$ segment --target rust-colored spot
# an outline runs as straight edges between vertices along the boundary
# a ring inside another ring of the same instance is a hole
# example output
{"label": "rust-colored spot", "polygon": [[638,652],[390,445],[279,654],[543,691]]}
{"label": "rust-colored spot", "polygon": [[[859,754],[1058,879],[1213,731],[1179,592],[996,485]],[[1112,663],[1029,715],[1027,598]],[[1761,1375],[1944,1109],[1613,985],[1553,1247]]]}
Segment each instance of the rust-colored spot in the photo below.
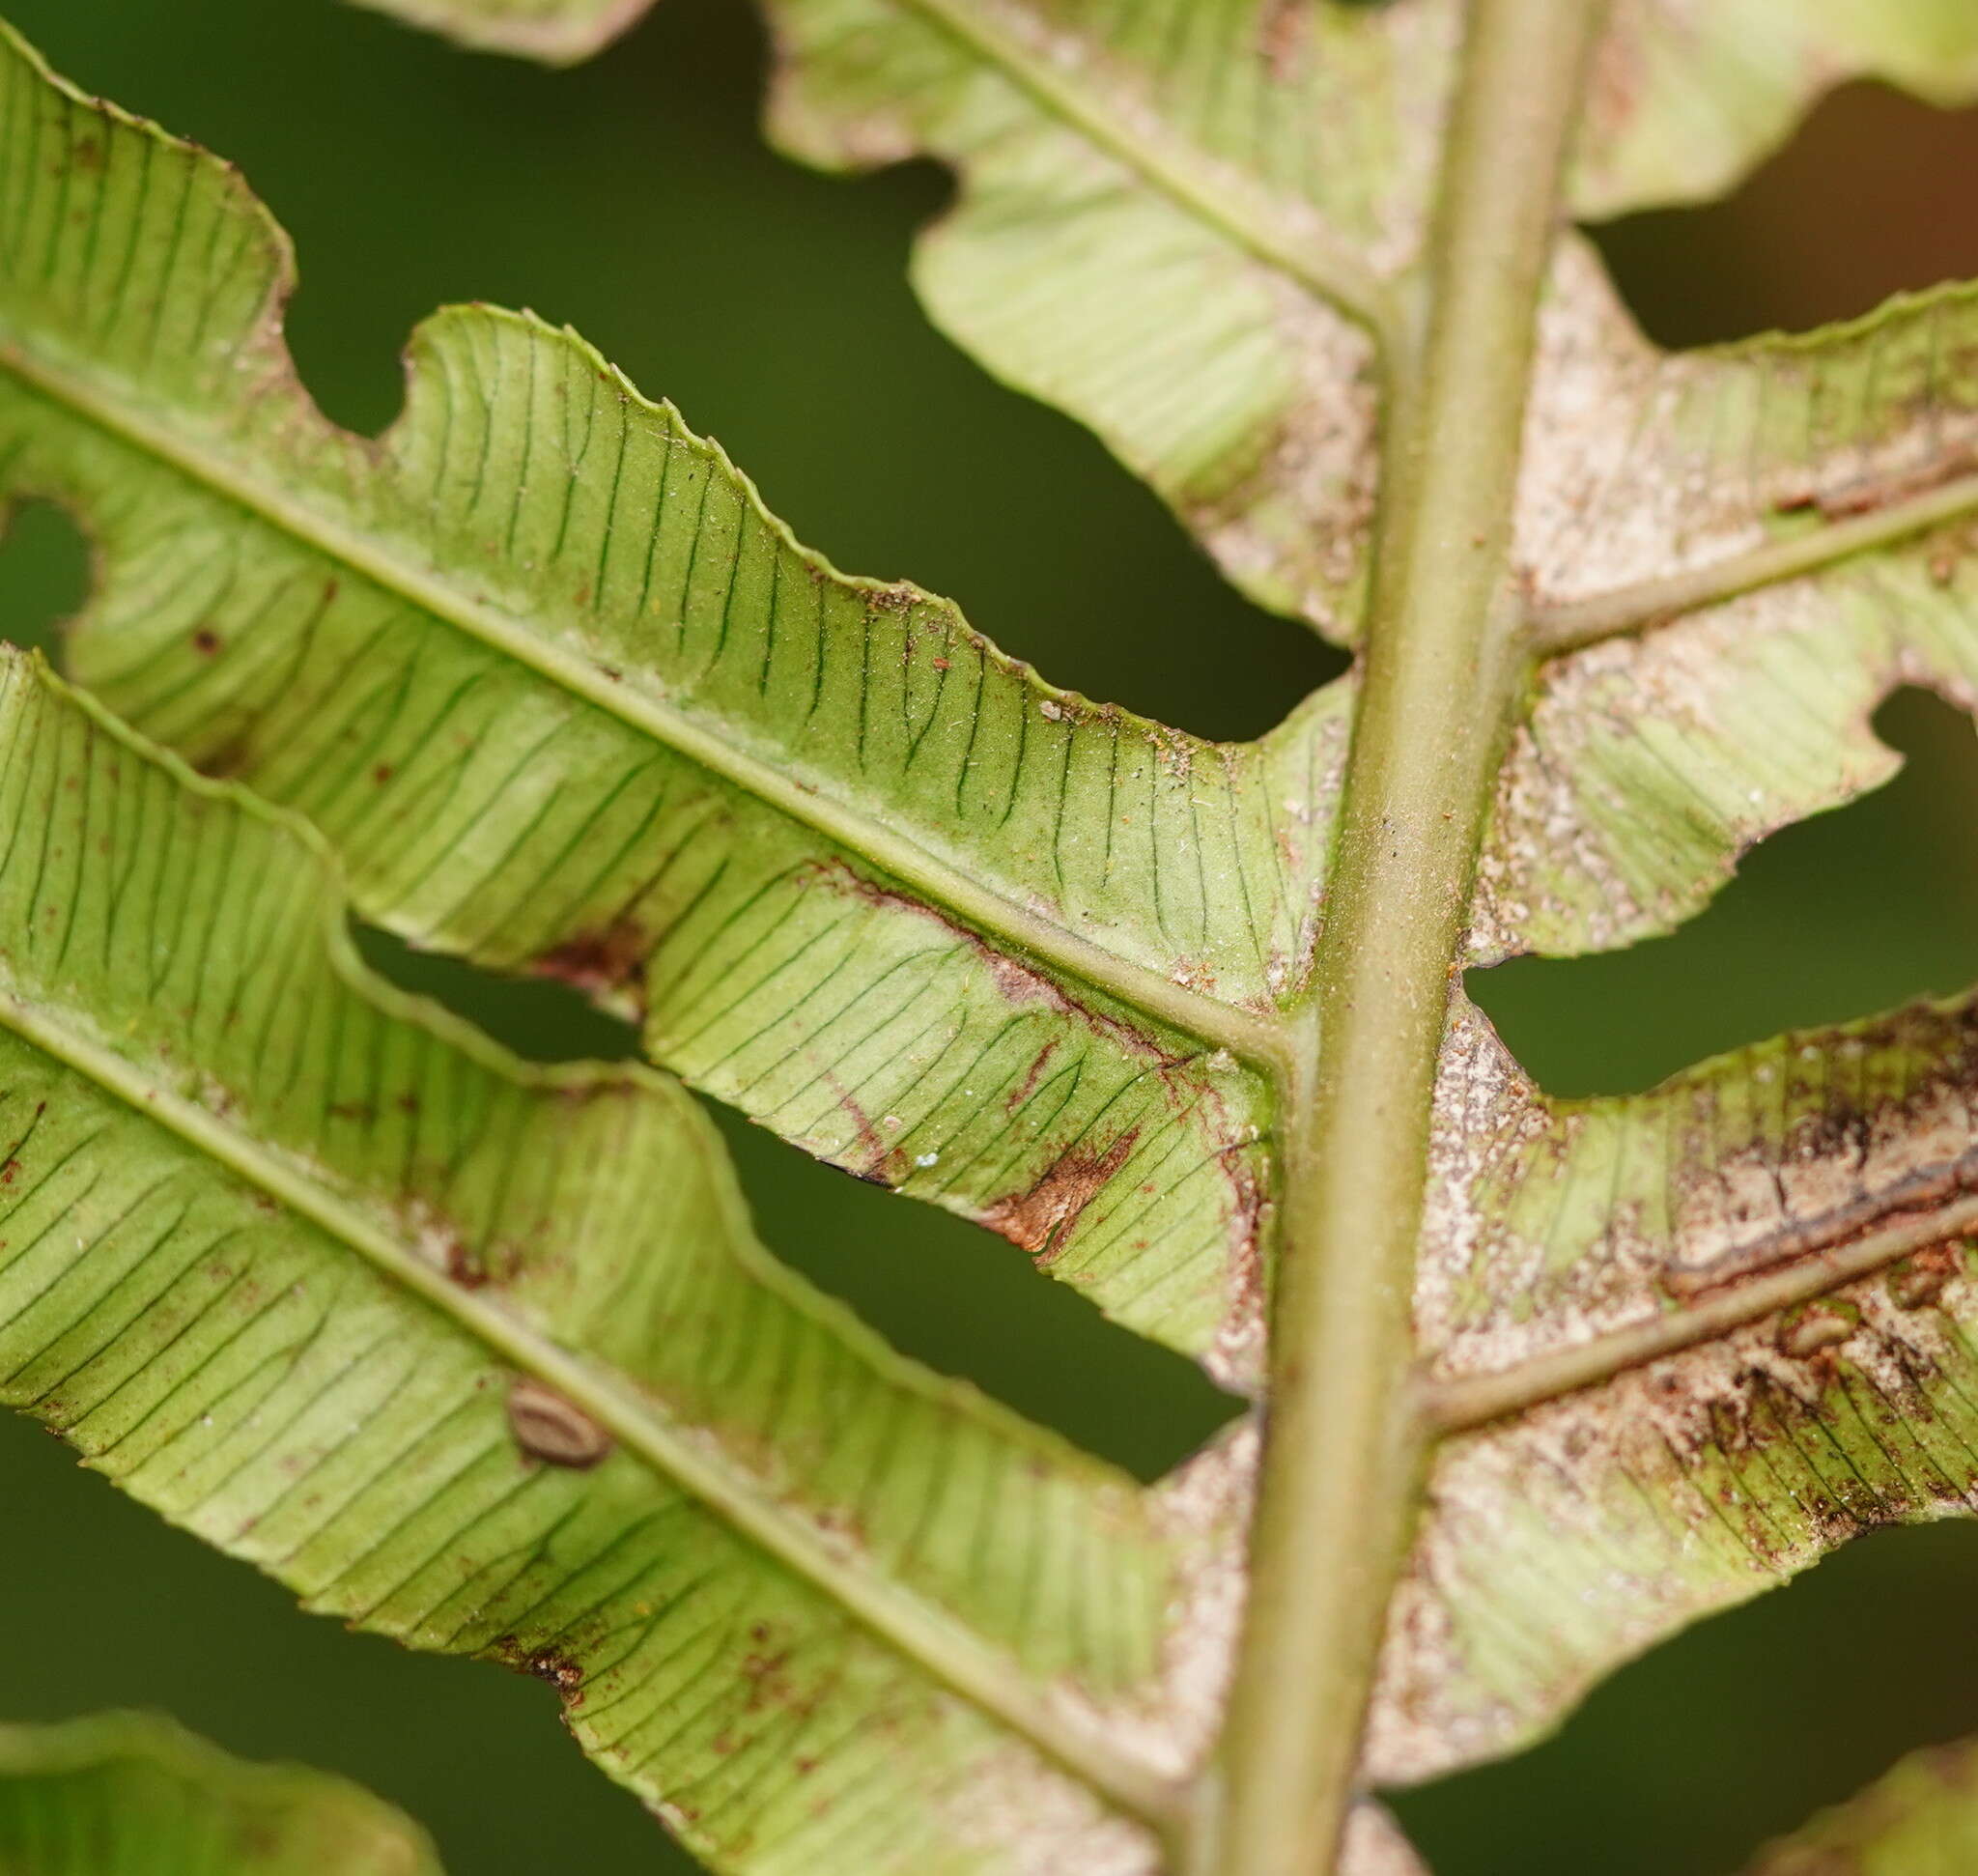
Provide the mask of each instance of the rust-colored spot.
{"label": "rust-colored spot", "polygon": [[1801,489],[1787,494],[1774,504],[1780,513],[1818,512],[1823,520],[1831,521],[1874,513],[1896,502],[1923,495],[1969,473],[1974,466],[1969,456],[1962,452],[1919,466],[1906,474],[1868,474],[1827,489]]}
{"label": "rust-colored spot", "polygon": [[851,1121],[857,1133],[863,1163],[846,1168],[863,1181],[891,1187],[896,1184],[905,1174],[905,1156],[902,1151],[887,1139],[859,1101],[834,1074],[827,1071],[825,1078],[839,1107]]}
{"label": "rust-colored spot", "polygon": [[531,968],[536,975],[555,980],[593,997],[630,992],[642,1009],[643,966],[652,940],[638,922],[622,918],[597,930],[577,933],[535,959]]}
{"label": "rust-colored spot", "polygon": [[1906,1259],[1891,1270],[1888,1282],[1888,1294],[1900,1309],[1914,1310],[1934,1306],[1958,1271],[1958,1254],[1951,1246],[1933,1246]]}
{"label": "rust-colored spot", "polygon": [[375,765],[372,771],[372,778],[376,784],[382,785],[391,780],[395,772],[392,765],[385,763],[380,763]]}
{"label": "rust-colored spot", "polygon": [[752,1653],[744,1659],[743,1672],[749,1685],[746,1705],[749,1711],[771,1708],[796,1708],[801,1704],[786,1671],[792,1653],[786,1648],[774,1652]]}
{"label": "rust-colored spot", "polygon": [[507,1416],[512,1434],[524,1452],[547,1463],[575,1469],[588,1469],[610,1454],[616,1442],[607,1431],[563,1395],[533,1378],[522,1377],[511,1385],[507,1400]]}
{"label": "rust-colored spot", "polygon": [[1141,1131],[1137,1126],[1125,1130],[1102,1150],[1074,1147],[1053,1163],[1029,1190],[996,1202],[982,1215],[983,1223],[1032,1254],[1047,1261],[1056,1243],[1075,1223],[1085,1208],[1127,1159]]}
{"label": "rust-colored spot", "polygon": [[202,656],[211,657],[219,651],[222,641],[219,634],[210,626],[202,626],[194,631],[191,637],[192,647]]}
{"label": "rust-colored spot", "polygon": [[1027,1101],[1034,1091],[1045,1067],[1060,1044],[1055,1040],[1044,1043],[1031,1064],[1021,1083],[1004,1100],[1004,1111],[1012,1114]]}
{"label": "rust-colored spot", "polygon": [[529,1650],[514,1635],[503,1635],[493,1643],[490,1652],[504,1664],[549,1683],[567,1696],[575,1696],[582,1687],[585,1673],[580,1663],[565,1650],[551,1645]]}
{"label": "rust-colored spot", "polygon": [[1264,11],[1257,27],[1257,46],[1275,81],[1287,84],[1295,80],[1305,62],[1312,34],[1312,10],[1297,0],[1274,0]]}
{"label": "rust-colored spot", "polygon": [[841,861],[830,861],[806,867],[806,874],[826,889],[857,898],[874,906],[896,911],[928,921],[968,946],[987,969],[999,993],[1013,1007],[1040,1003],[1097,1034],[1107,1036],[1140,1058],[1153,1058],[1170,1066],[1154,1040],[1121,1019],[1074,999],[1047,976],[988,942],[980,934],[933,906],[871,881]]}
{"label": "rust-colored spot", "polygon": [[16,1158],[10,1156],[0,1165],[0,1185],[13,1185],[21,1169],[20,1163]]}
{"label": "rust-colored spot", "polygon": [[490,1279],[490,1272],[483,1259],[460,1237],[452,1236],[444,1245],[444,1267],[448,1277],[463,1288],[472,1290],[485,1286]]}

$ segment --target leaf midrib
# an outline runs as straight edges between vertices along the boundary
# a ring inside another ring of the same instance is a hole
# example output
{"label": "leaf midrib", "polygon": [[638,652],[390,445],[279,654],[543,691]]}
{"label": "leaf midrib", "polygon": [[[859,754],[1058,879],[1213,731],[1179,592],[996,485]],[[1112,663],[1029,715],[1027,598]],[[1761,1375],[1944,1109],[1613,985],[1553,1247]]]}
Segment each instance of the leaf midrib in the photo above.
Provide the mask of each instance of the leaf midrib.
{"label": "leaf midrib", "polygon": [[1966,473],[1924,491],[1891,499],[1866,513],[1827,522],[1805,534],[1735,553],[1672,575],[1653,577],[1577,599],[1535,607],[1527,622],[1535,648],[1541,657],[1563,656],[1613,638],[1636,635],[1766,587],[1821,573],[1849,558],[1900,545],[1978,510],[1978,473]]}
{"label": "leaf midrib", "polygon": [[1848,1242],[1812,1254],[1777,1270],[1757,1275],[1714,1296],[1495,1369],[1424,1383],[1424,1411],[1442,1435],[1467,1433],[1564,1396],[1606,1384],[1628,1371],[1725,1337],[1782,1310],[1824,1295],[1870,1276],[1912,1253],[1978,1230],[1978,1194],[1965,1193],[1929,1212],[1902,1214]]}
{"label": "leaf midrib", "polygon": [[533,634],[494,607],[466,596],[439,576],[411,565],[309,502],[260,483],[225,457],[101,395],[77,375],[38,359],[18,337],[0,349],[0,363],[27,387],[430,615],[498,651],[873,865],[1013,949],[1105,992],[1141,1012],[1266,1066],[1281,1063],[1285,1049],[1281,1025],[1173,982],[989,888],[896,827],[778,771],[772,764],[718,735],[687,712],[608,675],[606,669]]}
{"label": "leaf midrib", "polygon": [[415,1295],[499,1358],[553,1387],[612,1435],[620,1444],[937,1681],[1017,1734],[1114,1805],[1157,1830],[1166,1829],[1177,1802],[1171,1784],[1068,1702],[1053,1701],[1017,1662],[951,1616],[875,1570],[861,1554],[790,1513],[759,1482],[657,1414],[630,1387],[601,1379],[582,1361],[501,1308],[465,1290],[280,1153],[262,1147],[136,1065],[63,1019],[58,1008],[7,982],[0,989],[0,1024],[307,1221]]}
{"label": "leaf midrib", "polygon": [[[976,0],[894,0],[895,4],[936,24],[1030,95],[1037,103],[1212,230],[1367,327],[1385,341],[1400,324],[1389,286],[1340,242],[1323,233],[1314,209],[1311,225],[1296,229],[1282,225],[1260,191],[1252,202],[1226,193],[1227,167],[1198,148],[1178,142],[1173,150],[1139,129],[1096,93],[1072,81],[994,15],[999,11]],[[1192,174],[1190,158],[1208,174]]]}

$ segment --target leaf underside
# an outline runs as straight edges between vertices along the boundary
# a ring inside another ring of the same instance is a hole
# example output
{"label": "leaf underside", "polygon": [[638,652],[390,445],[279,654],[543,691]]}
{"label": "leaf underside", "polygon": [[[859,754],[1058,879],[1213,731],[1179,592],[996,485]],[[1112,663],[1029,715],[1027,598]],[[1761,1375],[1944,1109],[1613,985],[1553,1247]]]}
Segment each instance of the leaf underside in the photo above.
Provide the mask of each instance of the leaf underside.
{"label": "leaf underside", "polygon": [[357,0],[379,11],[392,14],[410,23],[448,34],[470,47],[512,53],[552,64],[573,63],[593,54],[627,28],[645,12],[650,0]]}
{"label": "leaf underside", "polygon": [[[986,1711],[1003,1689],[1060,1681],[1089,1705],[1156,1706],[1168,1606],[1184,1594],[1160,1498],[990,1405],[902,1362],[755,1246],[712,1124],[677,1085],[645,1070],[525,1072],[422,1005],[385,990],[355,964],[309,841],[235,792],[164,764],[15,656],[0,687],[7,847],[0,877],[0,1397],[43,1418],[132,1494],[297,1589],[311,1606],[429,1649],[496,1658],[551,1681],[586,1748],[713,1859],[758,1869],[990,1868],[1008,1830],[1108,1834],[1083,1795]],[[1007,1785],[1063,1815],[1023,1827],[988,1795]]]}
{"label": "leaf underside", "polygon": [[109,1714],[66,1722],[38,1725],[0,1724],[0,1866],[23,1876],[441,1876],[432,1844],[411,1822],[354,1784],[299,1767],[242,1764],[156,1715]]}
{"label": "leaf underside", "polygon": [[[361,978],[320,906],[339,895],[417,944],[563,979],[637,1020],[651,1060],[825,1159],[1000,1230],[1118,1321],[1256,1388],[1276,1221],[1282,1019],[1307,990],[1356,677],[1340,679],[1254,744],[1213,745],[1047,685],[918,588],[848,579],[792,541],[727,460],[567,333],[483,307],[441,312],[413,336],[405,413],[375,442],[329,426],[300,391],[279,333],[293,272],[280,232],[222,165],[60,85],[10,39],[0,50],[0,497],[61,500],[97,543],[99,583],[69,641],[74,675],[145,735],[306,821],[323,842],[158,763],[85,705],[14,664],[0,902],[15,1106],[48,1101],[0,1202],[84,1216],[0,1257],[1,1381],[144,1497],[332,1607],[426,1645],[508,1656],[563,1684],[580,1740],[723,1870],[1149,1871],[1165,1793],[1212,1738],[1232,1623],[1250,1429],[1148,1491],[891,1356],[756,1249],[705,1119],[664,1074],[532,1078]],[[1427,1777],[1528,1742],[1617,1663],[1876,1524],[1964,1512],[1978,1490],[1969,1189],[1978,1183],[1978,1017],[1960,1000],[1747,1048],[1622,1101],[1548,1098],[1458,995],[1443,1060],[1417,1327],[1450,1427],[1392,1619],[1366,1760],[1373,1783]],[[930,309],[996,372],[1089,422],[1259,601],[1357,638],[1399,327],[1415,282],[1458,20],[1455,1],[1115,9],[1081,0],[772,0],[784,146],[839,166],[932,153],[960,172],[961,199],[916,259]],[[1754,840],[1887,779],[1871,713],[1903,682],[1978,701],[1978,294],[1948,288],[1823,333],[1667,357],[1636,334],[1584,243],[1564,233],[1542,312],[1513,557],[1549,658],[1504,763],[1467,961],[1629,945],[1700,910]],[[1597,214],[1708,194],[1763,156],[1820,84],[1878,73],[1947,101],[1978,93],[1978,24],[1964,5],[1622,0],[1599,54],[1570,199]],[[87,854],[143,815],[219,895],[205,924],[126,930],[136,892]],[[518,18],[585,31],[599,11],[399,8],[494,43]],[[571,1410],[613,1449],[585,1470],[527,1451]],[[147,963],[188,1000],[130,999],[115,957]],[[538,1422],[511,1416],[518,1374],[551,1386]]]}

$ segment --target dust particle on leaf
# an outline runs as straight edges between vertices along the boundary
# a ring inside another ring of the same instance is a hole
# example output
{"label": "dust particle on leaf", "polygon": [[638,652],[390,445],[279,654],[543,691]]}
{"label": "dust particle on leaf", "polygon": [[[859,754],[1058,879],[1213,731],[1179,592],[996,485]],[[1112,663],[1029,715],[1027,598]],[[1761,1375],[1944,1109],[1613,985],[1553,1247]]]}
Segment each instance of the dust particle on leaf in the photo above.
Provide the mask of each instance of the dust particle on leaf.
{"label": "dust particle on leaf", "polygon": [[1832,1306],[1816,1304],[1782,1324],[1779,1334],[1779,1346],[1783,1353],[1796,1359],[1804,1359],[1846,1341],[1855,1332],[1856,1322],[1850,1315]]}

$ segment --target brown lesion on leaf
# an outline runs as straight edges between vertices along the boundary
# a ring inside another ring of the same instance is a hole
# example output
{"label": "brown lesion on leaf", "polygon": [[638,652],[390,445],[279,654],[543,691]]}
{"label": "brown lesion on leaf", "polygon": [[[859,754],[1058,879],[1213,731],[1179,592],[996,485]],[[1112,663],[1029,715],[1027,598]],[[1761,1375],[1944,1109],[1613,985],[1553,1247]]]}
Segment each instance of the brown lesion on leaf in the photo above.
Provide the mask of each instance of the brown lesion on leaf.
{"label": "brown lesion on leaf", "polygon": [[803,1715],[811,1711],[815,1703],[800,1690],[790,1669],[796,1650],[781,1640],[770,1624],[757,1620],[748,1630],[750,1646],[742,1663],[742,1672],[748,1687],[746,1710],[752,1713],[771,1708]]}
{"label": "brown lesion on leaf", "polygon": [[1887,1284],[1889,1296],[1899,1310],[1913,1311],[1936,1306],[1949,1284],[1961,1273],[1963,1259],[1953,1244],[1940,1244],[1930,1247],[1899,1262],[1890,1271]]}
{"label": "brown lesion on leaf", "polygon": [[1314,31],[1314,10],[1306,0],[1273,0],[1263,10],[1257,25],[1257,48],[1275,81],[1286,85],[1302,74],[1308,61]]}
{"label": "brown lesion on leaf", "polygon": [[503,1634],[491,1644],[488,1652],[502,1664],[544,1681],[556,1689],[570,1704],[576,1704],[580,1697],[586,1673],[581,1663],[566,1649],[551,1645],[530,1648],[513,1634]]}
{"label": "brown lesion on leaf", "polygon": [[1031,1063],[1021,1081],[1003,1101],[1004,1112],[1013,1114],[1028,1101],[1035,1091],[1047,1066],[1060,1046],[1056,1039],[1044,1043]]}
{"label": "brown lesion on leaf", "polygon": [[888,1139],[862,1104],[834,1072],[826,1071],[823,1077],[841,1111],[851,1120],[862,1158],[845,1168],[866,1182],[895,1187],[905,1176],[908,1159],[901,1148]]}
{"label": "brown lesion on leaf", "polygon": [[985,938],[940,908],[876,882],[839,859],[810,863],[804,874],[824,889],[862,900],[872,906],[900,912],[931,923],[967,947],[986,968],[999,993],[1012,1006],[1038,1004],[1116,1041],[1132,1054],[1166,1064],[1169,1060],[1153,1038],[1126,1021],[1071,995],[1053,979]]}
{"label": "brown lesion on leaf", "polygon": [[[1709,1167],[1678,1168],[1673,1254],[1663,1274],[1663,1288],[1683,1300],[1774,1267],[1834,1250],[1905,1219],[1918,1219],[1978,1190],[1978,1007],[1921,1007],[1889,1019],[1882,1035],[1870,1038],[1838,1038],[1832,1047],[1859,1046],[1936,1059],[1938,1066],[1899,1100],[1832,1106],[1794,1123],[1781,1146],[1760,1141]],[[1790,1071],[1790,1055],[1775,1071]]]}
{"label": "brown lesion on leaf", "polygon": [[1870,472],[1823,487],[1786,490],[1773,503],[1774,512],[1784,515],[1811,513],[1827,522],[1865,516],[1928,494],[1978,471],[1978,454],[1961,448],[1899,471]]}
{"label": "brown lesion on leaf", "polygon": [[463,1289],[475,1290],[484,1287],[491,1279],[492,1273],[484,1257],[457,1235],[448,1237],[443,1247],[443,1266],[448,1277]]}
{"label": "brown lesion on leaf", "polygon": [[621,916],[605,925],[577,932],[535,958],[529,967],[534,975],[557,981],[614,1009],[629,1009],[641,1021],[645,1011],[644,965],[653,944],[652,936],[638,921]]}
{"label": "brown lesion on leaf", "polygon": [[982,1222],[1048,1265],[1086,1208],[1126,1162],[1140,1135],[1139,1126],[1128,1128],[1103,1147],[1076,1145],[1059,1156],[1028,1189],[995,1202],[981,1215]]}

